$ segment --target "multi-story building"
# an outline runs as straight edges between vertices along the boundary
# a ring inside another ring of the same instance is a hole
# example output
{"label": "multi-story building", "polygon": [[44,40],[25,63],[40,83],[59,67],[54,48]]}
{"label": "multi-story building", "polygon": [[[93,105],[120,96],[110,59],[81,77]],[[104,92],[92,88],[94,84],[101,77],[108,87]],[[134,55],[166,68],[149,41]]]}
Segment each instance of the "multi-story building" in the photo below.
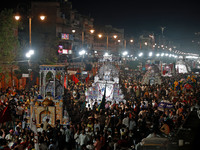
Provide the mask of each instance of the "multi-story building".
{"label": "multi-story building", "polygon": [[[92,43],[92,39],[89,33],[87,35],[87,31],[93,28],[93,19],[88,17],[83,16],[76,11],[72,9],[72,4],[66,1],[62,2],[43,2],[32,2],[31,4],[32,26],[32,47],[35,49],[38,60],[43,60],[45,61],[49,59],[53,60],[55,55],[59,55],[59,59],[65,61],[71,59],[73,55],[77,54],[77,50],[78,51],[84,46],[89,47],[90,43]],[[45,15],[46,19],[42,22],[34,16],[38,16],[40,15]]]}

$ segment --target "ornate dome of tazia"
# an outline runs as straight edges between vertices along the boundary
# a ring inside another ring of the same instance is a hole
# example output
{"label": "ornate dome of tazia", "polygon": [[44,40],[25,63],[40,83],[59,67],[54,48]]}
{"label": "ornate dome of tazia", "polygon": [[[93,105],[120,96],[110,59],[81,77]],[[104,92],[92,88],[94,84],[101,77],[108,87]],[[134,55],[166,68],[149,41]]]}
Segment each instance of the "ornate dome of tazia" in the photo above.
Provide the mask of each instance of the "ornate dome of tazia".
{"label": "ornate dome of tazia", "polygon": [[111,77],[115,77],[119,75],[119,72],[117,68],[110,64],[105,64],[107,65],[103,65],[99,70],[99,71],[98,75],[100,79],[103,79],[105,75],[109,75]]}
{"label": "ornate dome of tazia", "polygon": [[152,66],[148,69],[151,70],[151,73],[159,73],[160,72],[158,66],[157,66],[153,64],[154,65],[150,65]]}

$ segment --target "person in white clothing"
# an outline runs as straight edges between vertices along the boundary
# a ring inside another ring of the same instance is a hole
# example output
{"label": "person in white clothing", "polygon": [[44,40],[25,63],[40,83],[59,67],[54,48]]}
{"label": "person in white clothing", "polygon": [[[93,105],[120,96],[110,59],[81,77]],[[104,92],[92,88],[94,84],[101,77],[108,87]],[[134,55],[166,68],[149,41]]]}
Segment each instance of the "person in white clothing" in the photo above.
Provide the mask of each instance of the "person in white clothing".
{"label": "person in white clothing", "polygon": [[80,143],[79,134],[80,136],[80,131],[78,129],[77,132],[74,134],[75,146],[77,150],[81,148],[79,148]]}
{"label": "person in white clothing", "polygon": [[14,138],[13,134],[14,132],[12,129],[8,132],[10,133],[6,135],[5,138],[7,140],[12,141]]}
{"label": "person in white clothing", "polygon": [[129,118],[127,114],[126,114],[124,119],[122,120],[122,124],[124,124],[128,129],[129,125]]}
{"label": "person in white clothing", "polygon": [[41,123],[40,128],[37,128],[37,132],[38,132],[42,133],[43,131],[43,123],[42,125]]}
{"label": "person in white clothing", "polygon": [[71,133],[72,135],[70,128],[70,127],[68,124],[67,127],[65,131],[65,138],[67,149],[70,149],[71,147],[71,142],[70,144],[71,138]]}
{"label": "person in white clothing", "polygon": [[81,134],[79,135],[79,139],[80,145],[81,147],[87,144],[87,135],[85,134],[85,130],[82,130]]}
{"label": "person in white clothing", "polygon": [[132,130],[136,127],[136,123],[134,119],[132,117],[129,122],[129,130],[131,130],[134,131]]}

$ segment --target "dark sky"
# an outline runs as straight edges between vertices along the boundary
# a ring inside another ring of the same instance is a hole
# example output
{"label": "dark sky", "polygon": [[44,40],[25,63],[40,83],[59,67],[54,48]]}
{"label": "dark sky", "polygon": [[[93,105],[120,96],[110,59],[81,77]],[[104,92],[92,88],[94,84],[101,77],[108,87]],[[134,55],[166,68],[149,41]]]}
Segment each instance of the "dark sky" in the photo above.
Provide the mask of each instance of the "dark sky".
{"label": "dark sky", "polygon": [[[94,19],[94,25],[112,25],[113,27],[124,28],[126,34],[136,36],[143,31],[148,31],[156,33],[161,33],[160,26],[165,26],[165,35],[176,42],[185,41],[191,41],[194,32],[200,31],[200,9],[197,1],[192,0],[188,1],[176,0],[162,0],[158,1],[152,0],[120,0],[122,1],[112,0],[68,0],[72,3],[73,9],[75,9],[79,12],[86,15],[91,15]],[[7,5],[4,1],[3,1],[0,7],[11,7],[16,6],[17,1],[30,1],[28,0],[17,0],[15,1],[8,1]]]}
{"label": "dark sky", "polygon": [[131,34],[140,34],[143,30],[150,31],[157,33],[161,32],[160,26],[166,26],[165,35],[171,39],[178,42],[184,40],[190,41],[192,36],[193,36],[194,32],[200,31],[200,9],[197,1],[193,1],[171,0],[162,0],[158,1],[150,0],[123,0],[119,1],[107,0],[68,0],[72,2],[73,8],[78,10],[80,12],[86,14],[91,14],[95,21],[95,24],[102,25],[106,24],[110,24],[115,27],[119,27],[124,28],[126,33]]}

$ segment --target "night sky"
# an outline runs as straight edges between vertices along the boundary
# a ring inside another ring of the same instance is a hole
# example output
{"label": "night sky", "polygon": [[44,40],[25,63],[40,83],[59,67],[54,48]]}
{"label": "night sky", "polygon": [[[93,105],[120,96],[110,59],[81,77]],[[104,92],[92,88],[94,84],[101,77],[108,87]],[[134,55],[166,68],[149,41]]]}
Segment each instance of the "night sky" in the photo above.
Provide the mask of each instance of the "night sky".
{"label": "night sky", "polygon": [[[100,25],[112,25],[113,27],[124,28],[126,35],[131,36],[137,36],[143,32],[141,31],[148,31],[153,32],[160,35],[162,26],[166,27],[164,35],[175,42],[182,42],[187,43],[191,42],[194,32],[200,31],[200,11],[198,1],[190,0],[191,1],[171,0],[162,0],[158,1],[152,0],[124,0],[120,1],[106,0],[68,0],[72,3],[73,9],[75,9],[82,14],[89,15],[94,18],[94,24],[99,26]],[[24,0],[17,0],[7,4],[3,3],[0,7],[14,7],[18,1],[26,1]]]}
{"label": "night sky", "polygon": [[149,0],[131,0],[113,1],[103,0],[99,1],[93,0],[69,0],[73,3],[73,8],[76,9],[85,14],[90,14],[95,20],[95,24],[110,24],[116,27],[124,28],[129,32],[137,33],[143,30],[154,31],[156,32],[159,31],[161,26],[166,26],[166,35],[168,31],[171,36],[177,36],[184,35],[184,32],[192,32],[200,30],[200,10],[198,7],[197,0],[196,2],[188,1],[187,3],[179,0],[168,1],[164,0],[157,1]]}

